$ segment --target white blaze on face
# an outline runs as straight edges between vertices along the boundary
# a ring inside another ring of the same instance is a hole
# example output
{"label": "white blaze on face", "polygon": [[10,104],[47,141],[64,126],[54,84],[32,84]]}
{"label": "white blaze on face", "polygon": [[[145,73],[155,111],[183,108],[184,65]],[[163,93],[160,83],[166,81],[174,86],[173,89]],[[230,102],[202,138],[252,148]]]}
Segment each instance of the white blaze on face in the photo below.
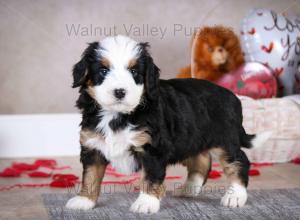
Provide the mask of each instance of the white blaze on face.
{"label": "white blaze on face", "polygon": [[[128,69],[128,64],[133,60],[138,58],[140,49],[138,43],[131,39],[127,37],[123,36],[117,36],[113,37],[109,37],[100,42],[100,47],[98,51],[99,55],[107,60],[110,64],[110,68],[102,84],[94,87],[95,97],[104,110],[115,112],[129,113],[135,109],[135,108],[140,102],[144,88],[143,84],[136,84],[136,83],[131,73]],[[126,93],[123,99],[119,100],[115,97],[114,92],[117,89],[124,89]]]}

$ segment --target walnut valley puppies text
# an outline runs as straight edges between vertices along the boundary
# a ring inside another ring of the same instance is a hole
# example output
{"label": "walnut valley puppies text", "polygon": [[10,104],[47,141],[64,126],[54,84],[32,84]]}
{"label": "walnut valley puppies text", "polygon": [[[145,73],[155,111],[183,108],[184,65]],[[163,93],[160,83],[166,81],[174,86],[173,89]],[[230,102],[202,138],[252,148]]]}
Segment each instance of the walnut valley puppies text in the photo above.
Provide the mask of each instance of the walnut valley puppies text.
{"label": "walnut valley puppies text", "polygon": [[153,37],[163,39],[167,36],[178,36],[178,35],[190,37],[198,28],[196,27],[188,26],[181,24],[174,24],[169,26],[165,26],[145,24],[127,24],[107,26],[101,26],[93,24],[81,24],[65,24],[65,28],[67,36],[72,37],[101,37],[114,36],[118,34],[122,33],[128,36],[137,37]]}

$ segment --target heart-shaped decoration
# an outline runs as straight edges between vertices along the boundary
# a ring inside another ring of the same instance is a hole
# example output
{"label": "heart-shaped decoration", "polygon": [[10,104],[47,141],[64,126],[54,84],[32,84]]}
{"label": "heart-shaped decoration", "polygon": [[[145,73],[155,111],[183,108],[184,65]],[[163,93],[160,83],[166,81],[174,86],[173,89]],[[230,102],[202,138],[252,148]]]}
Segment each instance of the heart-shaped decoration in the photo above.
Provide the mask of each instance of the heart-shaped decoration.
{"label": "heart-shaped decoration", "polygon": [[216,82],[217,84],[230,90],[238,95],[251,97],[255,99],[267,98],[271,98],[277,96],[277,85],[275,77],[273,75],[271,70],[262,64],[255,62],[251,62],[245,64],[241,66],[236,70],[225,75]]}
{"label": "heart-shaped decoration", "polygon": [[283,88],[280,95],[287,95],[297,93],[296,86],[296,77],[297,70],[300,65],[300,17],[294,16],[286,17],[288,16],[281,15],[269,10],[263,9],[255,9],[250,12],[243,22],[241,40],[243,49],[245,54],[245,58],[247,62],[259,62],[264,64],[273,70],[276,77],[277,77],[280,84],[279,88]]}

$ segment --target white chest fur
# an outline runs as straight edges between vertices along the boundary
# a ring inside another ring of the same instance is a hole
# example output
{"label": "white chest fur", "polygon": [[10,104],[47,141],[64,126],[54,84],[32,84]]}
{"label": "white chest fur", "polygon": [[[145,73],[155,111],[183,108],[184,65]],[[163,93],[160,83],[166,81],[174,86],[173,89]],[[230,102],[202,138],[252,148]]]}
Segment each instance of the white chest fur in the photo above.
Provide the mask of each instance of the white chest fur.
{"label": "white chest fur", "polygon": [[[129,174],[135,171],[137,167],[136,161],[132,154],[129,150],[132,146],[137,146],[141,144],[139,142],[142,132],[133,130],[134,126],[130,124],[122,130],[114,131],[110,128],[109,124],[112,119],[117,116],[114,114],[105,112],[101,112],[102,118],[101,122],[98,124],[96,129],[104,135],[102,139],[97,139],[97,143],[93,143],[92,145],[99,150],[100,150],[107,160],[109,160],[113,168],[122,173]],[[92,142],[92,140],[89,141]]]}

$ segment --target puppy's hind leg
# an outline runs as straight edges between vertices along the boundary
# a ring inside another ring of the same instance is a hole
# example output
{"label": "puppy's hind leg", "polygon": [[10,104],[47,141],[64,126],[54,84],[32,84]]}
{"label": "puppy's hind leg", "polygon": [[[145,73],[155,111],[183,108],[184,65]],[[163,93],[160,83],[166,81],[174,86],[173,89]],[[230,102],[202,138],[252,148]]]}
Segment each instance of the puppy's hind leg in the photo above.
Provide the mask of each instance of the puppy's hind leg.
{"label": "puppy's hind leg", "polygon": [[229,187],[225,194],[221,200],[221,205],[229,207],[240,207],[244,206],[247,200],[247,193],[246,188],[248,184],[248,172],[250,167],[250,163],[246,155],[242,150],[238,149],[234,154],[230,154],[224,151],[220,158],[220,162],[226,176],[229,182]]}
{"label": "puppy's hind leg", "polygon": [[209,172],[211,168],[211,156],[209,152],[203,152],[195,156],[190,158],[184,161],[183,163],[187,168],[188,173],[186,181],[182,187],[178,189],[175,189],[174,194],[176,196],[183,196],[190,197],[197,196],[200,192],[202,187],[206,182],[208,175]]}

